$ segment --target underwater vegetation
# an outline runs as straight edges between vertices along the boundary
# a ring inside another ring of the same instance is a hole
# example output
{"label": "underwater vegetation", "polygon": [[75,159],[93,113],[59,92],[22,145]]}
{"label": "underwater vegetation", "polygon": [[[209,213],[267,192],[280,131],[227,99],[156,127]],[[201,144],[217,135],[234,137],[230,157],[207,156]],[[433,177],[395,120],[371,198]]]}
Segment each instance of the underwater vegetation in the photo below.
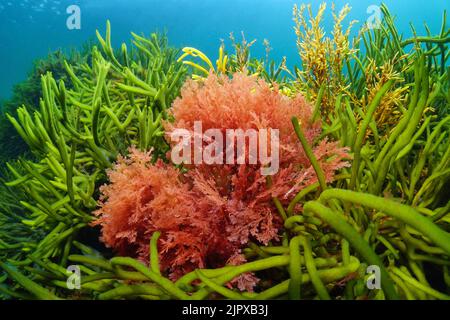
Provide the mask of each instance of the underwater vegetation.
{"label": "underwater vegetation", "polygon": [[[355,39],[350,39],[350,27],[343,26],[349,7],[333,13],[335,27],[328,38],[321,25],[326,6],[322,4],[315,16],[309,6],[294,7],[293,16],[300,65],[290,72],[285,64],[250,56],[252,42],[232,40],[231,52],[221,43],[215,63],[196,48],[171,48],[165,35],[132,35],[132,46],[112,47],[110,22],[85,60],[63,61],[64,73],[44,72],[40,79],[40,97],[37,109],[32,102],[8,110],[8,120],[29,148],[32,158],[11,160],[0,193],[0,297],[4,299],[282,299],[450,299],[450,112],[449,30],[444,12],[441,33],[403,38],[386,6],[381,7],[384,15],[379,29],[362,28]],[[176,147],[169,137],[177,127],[193,132],[197,120],[207,129],[280,129],[280,169],[273,177],[260,174],[261,164],[174,164],[169,153]],[[67,267],[77,265],[81,272],[80,290],[69,289]],[[380,288],[371,289],[366,285],[374,279],[366,268],[376,266],[380,270]]]}
{"label": "underwater vegetation", "polygon": [[41,75],[51,71],[55,78],[64,80],[67,86],[71,86],[70,80],[67,76],[64,65],[64,60],[71,64],[76,64],[81,63],[82,59],[87,58],[90,48],[88,43],[82,48],[81,52],[73,51],[67,54],[59,50],[49,54],[46,58],[35,61],[32,69],[25,80],[14,87],[11,99],[0,104],[1,109],[0,118],[0,147],[2,151],[0,158],[0,162],[3,166],[6,161],[16,158],[26,153],[29,149],[27,145],[7,118],[6,114],[14,114],[18,106],[26,105],[31,110],[39,109],[39,101],[42,94],[41,79]]}
{"label": "underwater vegetation", "polygon": [[[170,113],[174,121],[166,121],[163,125],[168,136],[174,128],[183,128],[192,131],[191,141],[195,140],[194,127],[196,121],[201,121],[203,130],[214,128],[241,129],[258,128],[280,128],[280,159],[278,172],[270,177],[270,186],[261,172],[261,164],[238,164],[228,159],[222,163],[183,165],[187,171],[181,174],[172,164],[164,165],[161,161],[155,165],[150,165],[150,156],[132,149],[131,159],[121,159],[109,174],[110,184],[101,188],[102,196],[105,200],[96,212],[101,218],[94,223],[102,225],[103,240],[124,255],[136,256],[134,247],[138,245],[137,254],[142,261],[149,261],[149,246],[151,235],[155,232],[160,232],[160,257],[161,269],[175,279],[197,268],[221,267],[233,260],[245,261],[245,257],[241,256],[241,249],[253,239],[258,243],[266,245],[272,240],[278,240],[278,231],[282,226],[282,219],[272,201],[277,197],[279,205],[287,205],[298,191],[316,182],[317,177],[292,128],[283,125],[293,117],[298,117],[305,123],[304,130],[307,141],[311,142],[320,135],[320,122],[311,123],[312,109],[300,95],[294,99],[287,98],[263,81],[245,74],[235,73],[232,78],[212,74],[201,83],[188,80],[181,90],[181,96],[174,101]],[[349,164],[342,159],[349,158],[345,149],[324,140],[314,149],[314,153],[326,175],[326,181],[332,181],[336,170]],[[192,160],[197,151],[194,146]]]}

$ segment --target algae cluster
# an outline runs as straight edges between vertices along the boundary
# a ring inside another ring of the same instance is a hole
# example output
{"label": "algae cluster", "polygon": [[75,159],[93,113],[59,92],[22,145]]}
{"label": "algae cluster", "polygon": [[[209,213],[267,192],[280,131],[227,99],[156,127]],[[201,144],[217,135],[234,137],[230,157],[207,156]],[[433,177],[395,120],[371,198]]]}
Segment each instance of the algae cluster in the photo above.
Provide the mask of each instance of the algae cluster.
{"label": "algae cluster", "polygon": [[[301,66],[290,72],[285,65],[250,57],[251,42],[234,43],[234,52],[227,52],[222,44],[215,66],[201,51],[193,48],[175,49],[169,46],[165,37],[156,34],[146,37],[133,34],[133,46],[112,49],[109,23],[104,37],[98,33],[98,46],[94,46],[87,61],[64,62],[64,76],[48,73],[42,75],[39,109],[22,106],[7,116],[30,150],[34,160],[21,159],[8,163],[10,178],[3,187],[0,209],[0,293],[1,298],[40,299],[80,298],[105,299],[137,298],[148,299],[204,299],[211,298],[258,299],[449,299],[450,205],[448,189],[450,184],[450,78],[449,55],[450,32],[444,12],[441,33],[404,39],[395,27],[394,20],[386,7],[382,7],[384,17],[379,29],[362,28],[354,40],[342,25],[349,8],[336,13],[333,38],[326,38],[321,27],[321,17],[326,9],[322,5],[317,16],[307,16],[307,8],[294,8],[294,21]],[[173,282],[160,272],[157,250],[158,232],[153,233],[149,247],[151,261],[145,264],[129,257],[110,257],[111,253],[93,248],[82,236],[93,220],[99,194],[99,186],[107,181],[105,172],[132,144],[145,151],[153,149],[154,158],[164,159],[168,147],[161,122],[168,119],[168,112],[186,77],[191,76],[199,82],[211,72],[228,75],[243,70],[276,86],[288,97],[302,92],[315,107],[313,118],[323,121],[321,137],[340,142],[342,147],[348,147],[353,158],[350,168],[343,168],[333,183],[326,184],[323,172],[304,135],[301,123],[295,118],[285,125],[293,129],[314,168],[318,182],[301,190],[287,206],[274,197],[274,205],[283,219],[284,227],[280,242],[267,245],[252,242],[243,252],[248,262],[235,266],[194,270]],[[231,288],[226,284],[248,271],[255,273],[261,280],[254,293]],[[81,266],[81,290],[73,291],[67,288],[68,265]],[[381,289],[369,290],[367,266],[379,266],[381,274]]]}

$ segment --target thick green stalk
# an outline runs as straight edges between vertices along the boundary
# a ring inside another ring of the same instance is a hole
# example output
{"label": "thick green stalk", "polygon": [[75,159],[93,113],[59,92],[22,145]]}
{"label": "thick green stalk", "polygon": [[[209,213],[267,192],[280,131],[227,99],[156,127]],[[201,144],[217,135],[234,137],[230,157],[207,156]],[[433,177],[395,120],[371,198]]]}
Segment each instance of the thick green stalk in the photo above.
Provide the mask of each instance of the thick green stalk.
{"label": "thick green stalk", "polygon": [[368,127],[372,119],[373,115],[385,94],[391,88],[394,83],[394,80],[390,80],[386,83],[385,83],[377,93],[369,105],[360,129],[358,132],[354,146],[353,145],[354,158],[352,166],[352,174],[350,184],[350,189],[355,189],[357,181],[358,172],[360,167],[361,154],[361,150],[366,133]]}
{"label": "thick green stalk", "polygon": [[154,232],[151,238],[150,245],[150,262],[151,270],[157,274],[157,275],[161,275],[159,263],[159,257],[157,245],[159,237],[160,237],[160,232],[156,231],[158,232]]}
{"label": "thick green stalk", "polygon": [[311,147],[307,141],[305,136],[304,135],[299,122],[297,118],[295,117],[294,116],[291,120],[295,131],[297,136],[301,143],[303,148],[315,171],[319,181],[320,186],[322,190],[322,191],[326,189],[326,183],[325,176],[322,169],[315,156]]}
{"label": "thick green stalk", "polygon": [[337,199],[365,206],[378,210],[407,224],[421,233],[432,241],[450,255],[450,234],[440,228],[429,219],[422,215],[413,208],[409,206],[401,204],[395,201],[379,197],[369,194],[340,189],[329,189],[322,193],[320,197],[320,202],[326,202],[332,199]]}
{"label": "thick green stalk", "polygon": [[28,278],[21,273],[14,267],[0,261],[0,267],[12,278],[16,281],[27,290],[36,296],[37,298],[45,300],[59,300],[59,298],[49,291]]}
{"label": "thick green stalk", "polygon": [[309,193],[317,189],[320,185],[319,183],[315,183],[301,190],[294,198],[289,204],[287,208],[287,216],[292,216],[294,212],[294,209],[297,203],[302,199]]}
{"label": "thick green stalk", "polygon": [[402,42],[400,46],[404,47],[411,44],[418,43],[428,43],[441,44],[445,44],[450,42],[450,36],[446,37],[423,37],[419,37],[408,39]]}
{"label": "thick green stalk", "polygon": [[104,292],[97,297],[101,300],[123,299],[125,297],[131,297],[143,295],[148,295],[152,296],[157,297],[163,296],[164,294],[160,289],[154,286],[146,284],[136,284],[132,285],[128,284],[126,285],[122,285],[111,290]]}
{"label": "thick green stalk", "polygon": [[[305,238],[306,237],[301,237],[300,241],[304,249],[304,255],[305,263],[306,267],[311,279],[311,281],[317,292],[321,300],[330,300],[330,296],[317,271],[317,269],[314,261],[313,254],[311,246],[309,239]],[[350,265],[350,255],[347,262],[344,262],[344,265]],[[291,281],[292,283],[292,276]]]}
{"label": "thick green stalk", "polygon": [[168,279],[161,276],[155,273],[149,269],[141,263],[131,258],[123,257],[117,257],[112,259],[111,258],[111,263],[114,267],[114,265],[121,265],[131,267],[138,271],[160,286],[166,291],[173,296],[179,299],[190,299],[190,297],[183,291],[177,287],[176,287],[174,283]]}
{"label": "thick green stalk", "polygon": [[[254,261],[241,265],[234,267],[227,272],[220,276],[215,279],[215,282],[222,285],[232,280],[243,273],[250,272],[285,266],[289,264],[290,258],[289,256],[277,256]],[[207,297],[210,292],[207,288],[202,288],[192,295],[192,299],[203,299]]]}
{"label": "thick green stalk", "polygon": [[381,161],[381,164],[375,168],[377,171],[377,176],[374,187],[370,188],[373,194],[378,194],[381,190],[392,161],[397,155],[410,141],[423,115],[423,111],[427,105],[429,94],[429,79],[428,70],[424,62],[424,58],[421,58],[419,64],[422,68],[420,81],[420,88],[415,88],[415,90],[420,91],[420,97],[405,128],[394,144],[389,150],[386,155]]}
{"label": "thick green stalk", "polygon": [[229,299],[237,300],[241,300],[245,299],[245,297],[238,293],[228,289],[219,284],[212,280],[207,278],[200,270],[196,270],[197,274],[200,280],[207,286],[216,292],[220,294]]}
{"label": "thick green stalk", "polygon": [[359,255],[363,257],[369,264],[378,266],[381,271],[381,284],[386,296],[390,299],[398,299],[398,295],[392,282],[380,258],[373,250],[370,246],[352,226],[345,221],[345,219],[338,214],[317,201],[311,201],[306,203],[304,208],[305,212],[312,212],[318,216],[332,227],[337,232],[347,239],[352,247],[357,251]]}
{"label": "thick green stalk", "polygon": [[[346,277],[350,274],[356,272],[360,266],[360,263],[358,259],[352,256],[349,265],[345,266],[341,265],[330,269],[320,270],[317,271],[318,275],[320,279],[323,283],[332,283]],[[287,292],[289,288],[290,279],[288,279],[252,297],[252,298],[256,300],[260,300],[273,299],[279,297]],[[310,283],[311,279],[309,273],[302,273],[302,284]]]}
{"label": "thick green stalk", "polygon": [[290,300],[300,300],[301,296],[301,286],[302,278],[300,248],[300,244],[301,236],[296,237],[292,238],[289,245],[290,250],[289,272],[291,280],[289,283],[289,290],[288,288],[289,295]]}

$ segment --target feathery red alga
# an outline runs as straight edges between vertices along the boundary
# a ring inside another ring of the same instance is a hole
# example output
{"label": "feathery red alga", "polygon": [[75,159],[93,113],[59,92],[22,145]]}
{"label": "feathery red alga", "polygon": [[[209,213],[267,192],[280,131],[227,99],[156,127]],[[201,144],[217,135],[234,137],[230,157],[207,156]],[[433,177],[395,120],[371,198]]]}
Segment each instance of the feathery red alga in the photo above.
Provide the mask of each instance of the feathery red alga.
{"label": "feathery red alga", "polygon": [[[283,204],[287,204],[299,190],[317,181],[317,177],[296,136],[290,121],[294,115],[300,120],[307,140],[312,145],[320,133],[320,122],[311,123],[312,108],[301,95],[291,98],[282,95],[276,86],[272,88],[264,81],[242,73],[236,73],[231,79],[224,76],[211,75],[202,82],[187,81],[182,90],[181,95],[174,103],[170,113],[174,121],[164,123],[168,136],[172,130],[182,128],[193,132],[194,122],[201,121],[204,130],[219,129],[225,133],[225,129],[278,129],[280,140],[279,171],[269,178],[260,174],[261,165],[238,164],[214,165],[201,164],[185,165],[187,172],[183,174],[171,164],[165,164],[160,160],[155,164],[150,163],[150,154],[131,148],[129,158],[120,157],[114,168],[108,172],[110,183],[101,188],[100,208],[96,213],[99,217],[96,223],[102,225],[102,240],[121,254],[138,257],[145,261],[149,259],[149,242],[153,232],[160,231],[159,250],[162,270],[174,279],[196,268],[214,267],[245,262],[240,250],[251,241],[266,245],[271,241],[277,241],[282,222],[272,202],[274,197],[278,197]],[[344,148],[339,148],[337,143],[323,140],[314,148],[314,152],[325,174],[327,181],[332,181],[335,171],[347,165],[345,160],[348,156]],[[235,281],[239,288],[248,290],[256,283],[253,275],[244,275]]]}

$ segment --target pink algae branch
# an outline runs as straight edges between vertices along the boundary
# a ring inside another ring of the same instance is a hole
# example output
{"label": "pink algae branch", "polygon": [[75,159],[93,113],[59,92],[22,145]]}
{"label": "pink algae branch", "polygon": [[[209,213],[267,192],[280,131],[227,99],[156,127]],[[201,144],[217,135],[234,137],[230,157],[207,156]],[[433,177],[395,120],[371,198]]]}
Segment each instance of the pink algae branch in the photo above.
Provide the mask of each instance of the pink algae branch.
{"label": "pink algae branch", "polygon": [[[310,144],[320,135],[320,122],[310,123],[312,108],[300,94],[293,98],[286,97],[263,81],[242,73],[236,73],[231,79],[224,76],[211,75],[203,82],[186,81],[180,97],[176,99],[170,112],[174,121],[164,123],[168,136],[173,129],[181,128],[193,131],[194,122],[201,121],[204,129],[215,128],[222,129],[278,129],[280,133],[280,161],[278,173],[272,176],[270,187],[266,177],[261,175],[259,164],[208,165],[204,164],[186,165],[187,173],[182,173],[172,165],[159,160],[153,165],[150,160],[151,154],[131,148],[128,156],[119,158],[113,168],[108,171],[109,183],[101,188],[100,208],[94,213],[99,217],[95,224],[102,226],[102,241],[120,254],[139,258],[144,261],[149,261],[149,242],[153,232],[161,231],[159,246],[161,269],[173,279],[197,268],[212,268],[245,262],[241,250],[251,241],[265,245],[272,241],[277,241],[282,222],[271,200],[276,196],[286,205],[299,190],[318,181],[315,173],[300,144],[290,123],[291,117],[296,116],[301,122],[306,137]],[[336,170],[346,166],[349,157],[345,148],[338,147],[338,143],[323,140],[314,148],[314,152],[325,174],[327,181],[332,181]],[[244,275],[235,281],[239,288],[249,290],[257,282],[253,275]]]}

